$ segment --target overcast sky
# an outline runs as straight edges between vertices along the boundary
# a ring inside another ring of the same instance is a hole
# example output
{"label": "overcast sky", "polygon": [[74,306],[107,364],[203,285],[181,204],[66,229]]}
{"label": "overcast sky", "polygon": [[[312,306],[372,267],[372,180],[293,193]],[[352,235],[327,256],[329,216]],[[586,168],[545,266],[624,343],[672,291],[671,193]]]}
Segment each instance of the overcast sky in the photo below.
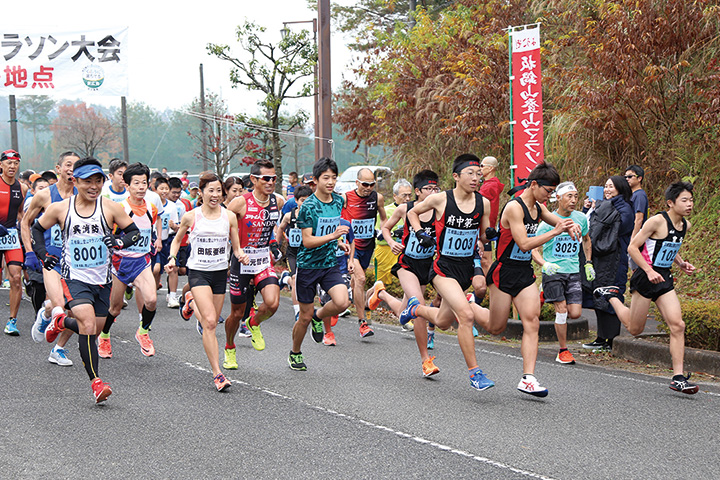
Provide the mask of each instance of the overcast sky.
{"label": "overcast sky", "polygon": [[[220,0],[204,2],[183,2],[163,0],[127,0],[123,2],[93,2],[73,0],[19,0],[2,2],[0,26],[0,33],[31,27],[35,30],[46,27],[47,31],[67,32],[104,27],[128,26],[130,47],[129,59],[130,73],[129,102],[136,101],[145,102],[160,110],[167,108],[176,109],[191,102],[199,93],[199,64],[203,64],[206,89],[221,93],[233,113],[254,113],[258,111],[257,103],[259,95],[250,93],[241,87],[232,89],[229,79],[230,63],[207,55],[206,43],[228,43],[236,56],[241,54],[234,37],[236,28],[246,18],[266,27],[267,40],[273,43],[280,42],[280,30],[284,21],[310,20],[317,14],[307,8],[305,0]],[[332,86],[334,90],[339,86],[345,67],[350,61],[350,54],[342,37],[334,33],[331,43],[332,69]],[[306,99],[295,101],[289,109],[300,107],[312,114],[312,102]],[[110,97],[100,103],[107,105],[120,104],[120,99]],[[312,24],[290,25],[292,29],[312,28]],[[97,102],[94,96],[89,102]]]}

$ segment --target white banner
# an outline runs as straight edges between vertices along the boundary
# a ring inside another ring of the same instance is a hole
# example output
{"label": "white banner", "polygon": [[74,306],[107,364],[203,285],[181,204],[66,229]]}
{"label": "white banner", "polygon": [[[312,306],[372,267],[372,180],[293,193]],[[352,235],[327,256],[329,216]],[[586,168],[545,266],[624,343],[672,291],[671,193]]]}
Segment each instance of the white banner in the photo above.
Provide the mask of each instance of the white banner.
{"label": "white banner", "polygon": [[42,30],[0,27],[0,95],[59,95],[69,98],[91,96],[128,96],[128,27],[123,27],[71,32],[58,32]]}

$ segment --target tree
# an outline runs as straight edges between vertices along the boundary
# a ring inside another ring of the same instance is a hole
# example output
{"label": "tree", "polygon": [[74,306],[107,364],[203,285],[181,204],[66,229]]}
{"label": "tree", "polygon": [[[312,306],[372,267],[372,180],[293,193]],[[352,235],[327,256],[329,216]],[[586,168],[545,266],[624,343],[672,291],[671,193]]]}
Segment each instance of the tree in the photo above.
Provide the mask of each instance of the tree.
{"label": "tree", "polygon": [[[262,91],[266,97],[260,102],[269,124],[273,159],[278,176],[282,179],[282,158],[280,136],[280,109],[286,99],[312,96],[312,82],[302,83],[302,79],[312,76],[317,59],[317,48],[308,32],[304,30],[298,33],[291,32],[277,45],[265,42],[259,37],[266,29],[252,22],[247,21],[236,29],[237,40],[243,50],[250,55],[250,60],[243,60],[231,56],[229,45],[208,44],[207,48],[209,53],[221,59],[229,62],[234,66],[229,75],[234,87],[241,85],[251,90]],[[282,188],[281,182],[277,182],[276,189],[280,193]]]}
{"label": "tree", "polygon": [[76,105],[60,105],[58,111],[58,116],[53,122],[50,128],[54,135],[53,141],[58,150],[73,150],[82,156],[95,157],[101,151],[107,152],[121,149],[118,129],[108,118],[97,113],[93,108],[87,106],[84,102]]}
{"label": "tree", "polygon": [[[156,153],[159,143],[162,139],[164,134],[167,129],[167,124],[161,118],[159,112],[147,104],[140,102],[130,102],[127,106],[127,116],[129,151],[129,156],[132,162],[138,161],[146,164],[152,168],[159,168],[166,165],[160,165],[161,161],[157,159]],[[115,121],[119,123],[119,118]],[[120,112],[116,113],[119,116]]]}
{"label": "tree", "polygon": [[290,129],[287,134],[282,135],[285,144],[287,156],[292,160],[291,166],[291,170],[301,174],[301,167],[303,166],[302,157],[314,159],[314,140],[302,126],[297,126]]}
{"label": "tree", "polygon": [[[265,150],[256,142],[257,134],[249,130],[233,116],[229,114],[226,104],[217,94],[209,93],[206,97],[205,106],[204,127],[199,134],[192,131],[188,132],[189,136],[200,146],[205,139],[207,147],[207,156],[203,157],[202,149],[196,150],[195,156],[203,164],[205,160],[212,166],[212,170],[222,179],[242,164],[251,166]],[[197,115],[201,115],[200,104],[197,98],[191,108]]]}
{"label": "tree", "polygon": [[38,134],[41,132],[48,132],[51,123],[50,114],[55,105],[55,101],[49,96],[23,96],[18,103],[18,109],[19,123],[31,129],[33,136],[33,155],[38,155]]}

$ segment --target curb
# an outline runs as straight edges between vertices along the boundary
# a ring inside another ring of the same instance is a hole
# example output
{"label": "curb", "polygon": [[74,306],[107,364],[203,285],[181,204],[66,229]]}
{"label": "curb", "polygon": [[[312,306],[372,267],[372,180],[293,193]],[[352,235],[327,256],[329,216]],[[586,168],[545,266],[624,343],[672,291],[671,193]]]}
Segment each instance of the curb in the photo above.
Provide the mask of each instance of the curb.
{"label": "curb", "polygon": [[[648,334],[635,337],[616,337],[613,341],[612,354],[623,359],[660,366],[664,368],[672,369],[669,345],[644,339],[650,337],[668,337],[668,334]],[[720,376],[720,352],[709,351],[685,347],[684,366],[685,371],[691,371],[713,375]]]}
{"label": "curb", "polygon": [[[568,319],[567,324],[567,340],[578,340],[585,339],[589,336],[588,324],[588,320],[582,316],[577,319]],[[509,319],[505,330],[501,333],[493,336],[517,339],[521,339],[523,332],[522,321],[514,319]],[[539,331],[539,341],[544,342],[553,342],[557,341],[554,321],[541,321]],[[483,329],[478,328],[481,333],[491,335]]]}

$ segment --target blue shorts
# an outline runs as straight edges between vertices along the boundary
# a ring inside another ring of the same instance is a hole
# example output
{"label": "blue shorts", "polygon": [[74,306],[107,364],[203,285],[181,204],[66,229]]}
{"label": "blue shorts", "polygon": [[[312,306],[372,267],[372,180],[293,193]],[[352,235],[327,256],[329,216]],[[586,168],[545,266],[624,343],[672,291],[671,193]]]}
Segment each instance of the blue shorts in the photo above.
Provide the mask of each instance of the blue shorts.
{"label": "blue shorts", "polygon": [[363,270],[365,270],[368,268],[373,255],[374,249],[364,250],[360,250],[356,248],[354,258],[358,259]]}
{"label": "blue shorts", "polygon": [[144,270],[150,266],[150,254],[147,254],[141,257],[128,257],[116,255],[113,255],[112,262],[112,274],[116,277],[123,283],[127,285],[133,282],[142,272]]}
{"label": "blue shorts", "polygon": [[157,253],[156,263],[160,263],[161,270],[167,265],[170,253],[170,246],[175,237],[174,235],[168,237],[168,239],[162,241],[162,249]]}
{"label": "blue shorts", "polygon": [[296,278],[295,292],[299,303],[308,304],[313,304],[317,292],[316,288],[318,284],[325,292],[329,292],[331,288],[337,285],[346,285],[338,266],[336,265],[325,269],[308,269],[298,268],[298,272]]}

